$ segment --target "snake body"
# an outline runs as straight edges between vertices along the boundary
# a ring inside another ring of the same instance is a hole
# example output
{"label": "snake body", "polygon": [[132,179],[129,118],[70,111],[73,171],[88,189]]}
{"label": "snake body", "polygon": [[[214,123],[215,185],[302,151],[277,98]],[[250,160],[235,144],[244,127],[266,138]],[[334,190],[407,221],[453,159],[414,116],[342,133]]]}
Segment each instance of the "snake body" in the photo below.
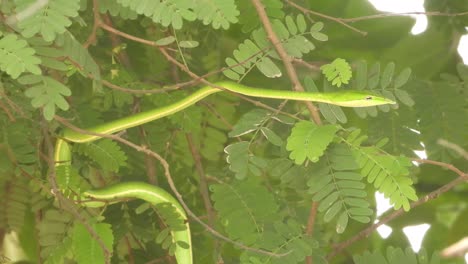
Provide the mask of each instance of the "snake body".
{"label": "snake body", "polygon": [[[324,93],[300,92],[254,88],[231,82],[220,82],[215,85],[228,91],[252,97],[289,100],[306,101],[320,102],[347,107],[362,107],[386,104],[395,104],[395,102],[386,98],[360,91],[348,91]],[[89,131],[102,134],[110,134],[150,122],[175,113],[184,109],[212,94],[223,91],[215,87],[205,86],[181,100],[169,105],[139,113],[87,129]],[[89,142],[100,138],[99,136],[82,134],[72,130],[66,129],[63,134],[65,139],[72,142],[81,143]]]}
{"label": "snake body", "polygon": [[181,230],[171,230],[171,234],[174,241],[177,242],[181,241],[190,246],[189,248],[177,247],[175,255],[178,263],[192,263],[191,236],[187,217],[184,210],[177,200],[162,188],[142,182],[124,182],[106,188],[95,190],[90,190],[83,193],[81,204],[87,207],[104,207],[106,204],[118,202],[123,199],[141,199],[153,205],[157,205],[165,203],[173,206],[178,215],[184,223],[185,229]]}
{"label": "snake body", "polygon": [[[86,129],[97,134],[110,134],[150,122],[180,111],[192,105],[210,95],[224,90],[252,97],[288,100],[308,101],[325,103],[347,107],[362,107],[387,104],[396,104],[392,100],[372,94],[359,91],[351,91],[327,93],[295,92],[291,91],[254,88],[231,82],[215,83],[215,87],[206,86],[177,102],[151,110],[139,113]],[[123,199],[135,198],[144,200],[152,204],[168,203],[175,207],[180,217],[185,220],[186,230],[171,231],[174,241],[182,241],[189,245],[188,249],[177,245],[174,255],[179,264],[193,264],[191,239],[189,226],[185,212],[176,199],[163,189],[149,184],[138,182],[126,182],[101,189],[85,191],[82,195],[82,205],[88,207],[101,207],[106,204],[118,202]],[[54,157],[56,166],[71,164],[72,157],[69,142],[80,143],[90,142],[102,138],[96,135],[83,134],[69,129],[65,129],[61,138],[57,138]]]}

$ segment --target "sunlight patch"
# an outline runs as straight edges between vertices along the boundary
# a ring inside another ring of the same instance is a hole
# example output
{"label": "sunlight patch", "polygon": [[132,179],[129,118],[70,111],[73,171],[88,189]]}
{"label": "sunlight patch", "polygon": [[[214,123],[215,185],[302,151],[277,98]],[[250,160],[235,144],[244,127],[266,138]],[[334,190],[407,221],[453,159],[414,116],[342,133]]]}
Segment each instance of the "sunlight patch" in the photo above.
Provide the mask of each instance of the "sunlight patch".
{"label": "sunlight patch", "polygon": [[[424,0],[395,0],[391,1],[385,0],[368,0],[377,9],[381,11],[388,12],[398,13],[411,12],[425,12],[424,5]],[[417,21],[410,32],[414,35],[421,34],[426,30],[428,22],[426,15],[409,15]]]}
{"label": "sunlight patch", "polygon": [[420,224],[422,225],[408,226],[403,228],[403,232],[407,237],[413,250],[413,251],[417,253],[421,249],[421,245],[423,240],[426,233],[430,227],[430,225],[428,224]]}

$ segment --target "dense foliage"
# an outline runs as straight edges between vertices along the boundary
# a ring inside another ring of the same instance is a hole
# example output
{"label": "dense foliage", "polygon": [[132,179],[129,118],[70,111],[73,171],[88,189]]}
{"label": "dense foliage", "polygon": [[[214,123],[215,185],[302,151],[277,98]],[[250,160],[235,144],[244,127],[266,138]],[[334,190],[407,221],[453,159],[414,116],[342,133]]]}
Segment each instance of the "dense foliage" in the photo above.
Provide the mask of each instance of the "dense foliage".
{"label": "dense foliage", "polygon": [[[11,260],[23,263],[177,263],[173,255],[177,247],[192,247],[195,263],[463,263],[462,259],[441,259],[438,252],[468,235],[467,171],[468,127],[468,67],[462,64],[456,50],[461,35],[467,32],[468,16],[455,14],[468,11],[468,1],[426,0],[426,10],[444,12],[429,18],[429,26],[424,33],[416,36],[409,34],[414,20],[404,16],[367,16],[379,13],[366,1],[196,0],[11,0],[0,2],[0,208],[0,262]],[[353,108],[346,108],[330,104],[296,102],[240,96],[229,92],[216,93],[180,112],[115,134],[141,148],[110,139],[72,145],[73,164],[54,167],[53,145],[69,122],[80,128],[88,128],[139,112],[168,105],[190,95],[199,87],[225,79],[251,86],[271,89],[320,92],[362,90],[394,100],[398,104]],[[81,192],[127,181],[141,181],[157,185],[172,193],[179,192],[193,214],[189,219],[193,245],[178,243],[171,235],[172,230],[180,230],[181,221],[168,204],[153,206],[142,201],[123,201],[100,208],[80,207]],[[401,229],[407,225],[430,223],[421,254],[413,254]],[[391,202],[394,210],[377,219],[393,228],[393,234],[384,240],[376,232],[376,191],[383,193]],[[413,151],[425,151],[427,160],[420,159]],[[195,220],[204,221],[209,228],[201,226]],[[174,180],[176,190],[167,181]]]}

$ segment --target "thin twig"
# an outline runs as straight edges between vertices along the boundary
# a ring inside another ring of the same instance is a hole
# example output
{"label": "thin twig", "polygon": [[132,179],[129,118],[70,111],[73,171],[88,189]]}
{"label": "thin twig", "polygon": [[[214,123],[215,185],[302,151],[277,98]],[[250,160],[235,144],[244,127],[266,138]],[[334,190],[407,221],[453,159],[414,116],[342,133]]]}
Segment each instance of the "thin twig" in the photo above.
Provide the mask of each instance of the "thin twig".
{"label": "thin twig", "polygon": [[[192,133],[185,133],[186,139],[192,156],[195,163],[195,167],[199,176],[199,189],[204,205],[208,218],[208,225],[213,228],[215,227],[215,215],[213,207],[210,200],[208,186],[205,173],[201,159],[200,153],[199,152],[193,141]],[[219,250],[220,246],[219,242],[215,240],[214,245],[214,256],[218,255]]]}
{"label": "thin twig", "polygon": [[[121,64],[126,68],[128,69],[132,69],[132,64],[128,55],[125,48],[121,48],[117,54],[118,59]],[[122,46],[122,42],[118,35],[114,34],[109,34],[109,37],[111,41],[113,49],[117,47],[121,47]],[[103,14],[104,23],[105,23],[112,26],[112,21],[111,17],[107,14],[105,14],[104,16]]]}
{"label": "thin twig", "polygon": [[460,176],[461,177],[465,177],[468,181],[468,176],[467,174],[451,164],[446,163],[442,162],[424,159],[420,159],[414,158],[411,160],[420,163],[425,163],[434,165],[442,167],[450,170],[454,172]]}
{"label": "thin twig", "polygon": [[305,8],[297,4],[290,0],[285,0],[285,2],[306,14],[310,14],[327,19],[328,20],[333,21],[342,25],[350,29],[363,35],[363,36],[367,35],[367,32],[358,29],[348,24],[348,23],[352,23],[365,20],[379,19],[383,18],[392,17],[408,16],[413,15],[440,16],[453,17],[459,16],[463,16],[468,15],[468,10],[467,12],[453,13],[448,13],[435,11],[423,12],[414,12],[392,13],[385,13],[370,15],[351,18],[342,18],[330,16],[322,13]]}
{"label": "thin twig", "polygon": [[21,11],[16,14],[6,18],[5,23],[9,25],[14,25],[34,15],[39,11],[46,5],[49,3],[49,0],[36,0],[36,1],[32,3]]}
{"label": "thin twig", "polygon": [[439,139],[437,142],[438,144],[442,146],[450,149],[456,152],[465,159],[468,160],[468,152],[463,149],[463,148],[456,144],[455,144],[443,139]]}
{"label": "thin twig", "polygon": [[305,8],[289,0],[285,0],[288,4],[292,6],[306,14],[310,14],[330,20],[340,24],[366,37],[367,33],[368,32],[362,31],[348,24],[340,18],[338,18],[324,14],[308,9]]}
{"label": "thin twig", "polygon": [[116,85],[106,80],[101,80],[101,83],[109,88],[123,92],[127,93],[136,94],[153,94],[166,93],[170,91],[173,91],[178,90],[185,86],[187,86],[195,82],[196,81],[192,81],[178,84],[168,87],[154,89],[148,90],[137,90]]}
{"label": "thin twig", "polygon": [[[306,229],[306,234],[310,236],[312,236],[314,231],[316,215],[317,215],[318,202],[312,202],[312,205],[310,210],[307,224]],[[309,264],[313,264],[313,261],[312,256],[307,256],[306,259],[306,263]]]}
{"label": "thin twig", "polygon": [[[145,166],[148,182],[154,185],[158,185],[157,175],[156,170],[156,165],[154,159],[152,158],[148,155],[144,155],[144,160]],[[146,131],[143,126],[139,126],[138,129],[140,135],[139,140],[140,138],[140,144],[145,145],[143,146],[147,147],[151,148],[150,142],[149,142]],[[139,98],[134,98],[134,107],[132,107],[132,114],[134,114],[140,111],[140,102]]]}
{"label": "thin twig", "polygon": [[124,236],[126,247],[127,245],[128,257],[128,263],[130,264],[134,264],[135,262],[132,249],[128,236],[126,236],[128,235]]}
{"label": "thin twig", "polygon": [[305,61],[301,59],[295,58],[293,59],[293,63],[295,63],[303,66],[309,69],[310,70],[317,72],[320,71],[320,66],[318,65],[313,64]]}
{"label": "thin twig", "polygon": [[463,16],[468,15],[468,12],[454,13],[448,13],[435,11],[431,11],[429,12],[414,12],[392,13],[386,13],[371,15],[352,18],[338,18],[340,21],[345,22],[353,23],[359,21],[367,20],[384,18],[389,17],[396,17],[414,15],[438,16],[454,17],[459,16]]}
{"label": "thin twig", "polygon": [[188,207],[179,191],[178,190],[172,178],[170,171],[170,167],[168,163],[165,159],[155,152],[150,150],[147,148],[139,146],[134,143],[115,135],[103,134],[85,130],[77,127],[68,122],[65,118],[59,116],[55,116],[55,120],[56,120],[65,126],[81,134],[98,136],[104,138],[108,138],[117,141],[126,145],[140,152],[142,152],[151,156],[160,162],[164,170],[164,174],[171,189],[177,199],[189,216],[201,225],[211,234],[217,238],[232,244],[242,249],[253,252],[269,256],[276,257],[281,257],[286,255],[290,253],[290,252],[279,254],[268,251],[247,246],[242,243],[232,240],[225,236],[221,234],[199,219],[193,211]]}
{"label": "thin twig", "polygon": [[93,0],[93,13],[94,21],[92,30],[90,34],[87,39],[83,45],[84,48],[86,49],[92,44],[96,43],[96,39],[97,31],[102,23],[99,13],[99,5],[98,0]]}
{"label": "thin twig", "polygon": [[16,122],[16,121],[15,117],[14,117],[6,106],[0,101],[0,108],[3,109],[3,110],[7,115],[10,121],[12,122]]}
{"label": "thin twig", "polygon": [[214,221],[215,219],[213,207],[210,200],[209,195],[208,187],[205,174],[202,163],[200,154],[193,141],[192,133],[186,133],[185,136],[192,156],[195,163],[195,167],[199,176],[199,184],[201,196],[202,196],[206,212],[207,212],[209,225],[214,228]]}

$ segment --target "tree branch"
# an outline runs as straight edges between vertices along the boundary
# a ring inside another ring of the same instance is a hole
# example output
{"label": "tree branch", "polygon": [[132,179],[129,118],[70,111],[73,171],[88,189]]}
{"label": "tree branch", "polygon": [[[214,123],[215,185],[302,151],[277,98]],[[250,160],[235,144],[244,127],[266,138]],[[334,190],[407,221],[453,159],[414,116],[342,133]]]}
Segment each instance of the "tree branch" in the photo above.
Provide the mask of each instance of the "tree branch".
{"label": "tree branch", "polygon": [[302,12],[306,14],[310,14],[333,21],[342,25],[366,37],[367,33],[368,32],[362,31],[348,24],[340,18],[338,18],[324,14],[308,9],[305,8],[289,0],[285,0],[288,4],[294,7]]}
{"label": "tree branch", "polygon": [[[303,92],[304,89],[291,62],[291,59],[283,47],[278,37],[274,31],[262,4],[260,0],[251,0],[257,12],[269,39],[272,44],[280,57],[285,67],[289,77],[293,85],[293,90]],[[320,125],[322,122],[317,108],[310,102],[304,102],[308,109],[312,118],[317,125]]]}

